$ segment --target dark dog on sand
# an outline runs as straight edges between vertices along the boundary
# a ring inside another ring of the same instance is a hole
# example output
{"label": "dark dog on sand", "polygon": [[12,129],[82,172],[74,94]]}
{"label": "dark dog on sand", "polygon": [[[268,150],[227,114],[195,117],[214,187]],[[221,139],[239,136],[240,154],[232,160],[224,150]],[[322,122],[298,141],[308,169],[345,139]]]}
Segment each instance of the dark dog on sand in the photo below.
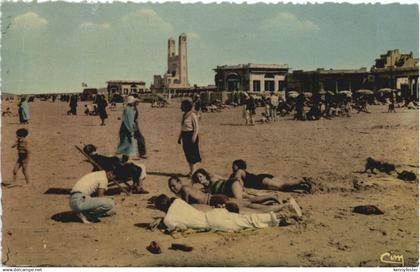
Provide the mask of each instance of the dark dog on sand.
{"label": "dark dog on sand", "polygon": [[377,174],[373,171],[376,169],[381,172],[388,173],[386,174],[391,174],[391,172],[395,171],[396,168],[394,164],[383,162],[376,160],[370,157],[368,157],[365,166],[365,172],[367,172],[369,170],[372,172],[370,173]]}

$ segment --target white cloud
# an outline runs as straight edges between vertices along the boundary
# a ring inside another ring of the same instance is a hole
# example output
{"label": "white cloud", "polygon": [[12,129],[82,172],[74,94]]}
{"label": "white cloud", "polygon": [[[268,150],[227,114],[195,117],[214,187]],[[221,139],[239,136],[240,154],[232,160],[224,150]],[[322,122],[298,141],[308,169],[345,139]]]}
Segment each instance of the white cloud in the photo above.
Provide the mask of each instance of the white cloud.
{"label": "white cloud", "polygon": [[280,12],[275,16],[265,21],[262,25],[263,29],[264,28],[276,29],[286,31],[284,30],[303,32],[315,32],[320,30],[319,26],[312,21],[298,18],[297,16],[291,13],[285,12]]}
{"label": "white cloud", "polygon": [[137,25],[143,27],[141,28],[146,28],[156,30],[156,29],[162,31],[169,32],[173,31],[173,26],[162,18],[152,9],[148,8],[144,8],[129,14],[122,18],[123,23],[127,26],[133,25]]}
{"label": "white cloud", "polygon": [[11,28],[14,29],[21,27],[28,28],[40,28],[45,27],[48,23],[48,21],[44,18],[33,12],[28,12],[26,13],[18,16],[12,19]]}
{"label": "white cloud", "polygon": [[89,22],[85,22],[80,25],[79,24],[79,29],[86,30],[94,30],[109,29],[111,27],[110,24],[106,23],[100,24]]}
{"label": "white cloud", "polygon": [[187,33],[186,34],[188,39],[198,39],[196,40],[200,39],[200,35],[198,33],[194,32],[189,32]]}

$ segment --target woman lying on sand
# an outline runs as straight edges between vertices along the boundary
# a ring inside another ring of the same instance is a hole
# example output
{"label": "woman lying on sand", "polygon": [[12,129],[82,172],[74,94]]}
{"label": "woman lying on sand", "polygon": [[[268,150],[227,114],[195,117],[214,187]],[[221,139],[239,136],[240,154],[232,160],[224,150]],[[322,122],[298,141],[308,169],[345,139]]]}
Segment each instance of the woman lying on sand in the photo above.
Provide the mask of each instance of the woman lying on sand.
{"label": "woman lying on sand", "polygon": [[156,208],[166,213],[163,220],[156,221],[151,224],[151,228],[163,222],[168,231],[173,232],[178,230],[183,231],[189,229],[212,231],[239,231],[245,229],[251,229],[271,227],[288,224],[290,218],[296,219],[301,217],[302,213],[300,208],[294,200],[287,204],[283,205],[283,210],[276,213],[246,214],[240,214],[229,212],[225,209],[221,208],[212,209],[205,212],[198,210],[181,199],[171,198],[165,195],[159,195],[154,202]]}
{"label": "woman lying on sand", "polygon": [[249,188],[255,189],[276,190],[288,191],[301,190],[305,192],[311,192],[312,184],[307,181],[291,181],[283,180],[276,178],[272,175],[268,174],[253,174],[246,171],[247,166],[245,160],[235,160],[232,164],[232,169],[233,173],[231,174],[230,179],[239,179],[242,183],[244,187]]}
{"label": "woman lying on sand", "polygon": [[277,198],[273,195],[267,196],[258,196],[252,195],[246,192],[243,185],[241,180],[237,178],[231,178],[227,180],[220,177],[216,175],[210,175],[204,168],[200,168],[193,174],[192,178],[192,182],[201,184],[204,188],[205,192],[214,195],[225,195],[229,197],[234,198],[238,200],[244,200],[242,199],[252,200],[253,203],[261,203],[265,202],[269,198]]}
{"label": "woman lying on sand", "polygon": [[[229,203],[236,203],[240,209],[240,207],[245,207],[258,210],[261,212],[279,211],[282,207],[279,201],[276,196],[258,196],[252,197],[248,199],[231,199],[225,195],[221,194],[216,194],[204,193],[198,189],[191,186],[187,186],[182,184],[181,180],[175,176],[171,176],[168,181],[168,186],[172,192],[176,195],[180,197],[185,201],[190,204],[203,204],[208,205],[214,207],[225,207]],[[284,203],[291,200],[285,200],[281,202]]]}

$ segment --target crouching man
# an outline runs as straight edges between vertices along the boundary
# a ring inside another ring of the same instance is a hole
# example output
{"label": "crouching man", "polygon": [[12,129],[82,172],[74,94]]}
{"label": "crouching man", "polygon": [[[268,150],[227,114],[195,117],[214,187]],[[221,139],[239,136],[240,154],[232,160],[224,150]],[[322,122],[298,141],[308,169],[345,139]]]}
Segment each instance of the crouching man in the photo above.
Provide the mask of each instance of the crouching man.
{"label": "crouching man", "polygon": [[[112,179],[112,172],[96,171],[97,172],[92,172],[85,175],[77,181],[70,193],[70,199],[69,203],[72,210],[75,211],[83,223],[91,223],[91,221],[97,221],[98,217],[106,215],[114,206],[114,201],[110,198],[104,197],[104,194],[108,186],[108,179]],[[92,197],[92,195],[97,192],[98,197]]]}
{"label": "crouching man", "polygon": [[[276,213],[272,212],[255,214],[241,214],[230,212],[223,208],[217,208],[204,212],[198,210],[181,199],[173,198],[171,199],[167,196],[162,194],[155,199],[154,203],[156,208],[166,213],[163,219],[163,223],[170,232],[179,230],[183,231],[188,229],[192,229],[204,231],[237,231],[245,229],[253,229],[271,227],[287,224],[288,219],[293,217],[297,219],[302,216],[302,211],[294,199],[289,204],[285,205],[283,210]],[[156,220],[152,225],[157,224]]]}

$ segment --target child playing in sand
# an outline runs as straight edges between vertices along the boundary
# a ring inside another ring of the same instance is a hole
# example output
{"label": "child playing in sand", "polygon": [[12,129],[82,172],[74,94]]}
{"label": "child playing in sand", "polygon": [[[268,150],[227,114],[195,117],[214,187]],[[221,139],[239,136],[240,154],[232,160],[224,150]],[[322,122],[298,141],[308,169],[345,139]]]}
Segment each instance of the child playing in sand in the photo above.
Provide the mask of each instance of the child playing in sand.
{"label": "child playing in sand", "polygon": [[22,170],[25,177],[26,183],[29,184],[29,177],[27,171],[27,167],[29,159],[29,155],[28,144],[26,140],[25,139],[28,134],[28,130],[24,128],[21,128],[16,131],[17,141],[12,147],[13,148],[17,147],[18,153],[18,159],[14,167],[13,172],[13,182],[17,181],[16,180],[16,176],[18,171],[22,166]]}

